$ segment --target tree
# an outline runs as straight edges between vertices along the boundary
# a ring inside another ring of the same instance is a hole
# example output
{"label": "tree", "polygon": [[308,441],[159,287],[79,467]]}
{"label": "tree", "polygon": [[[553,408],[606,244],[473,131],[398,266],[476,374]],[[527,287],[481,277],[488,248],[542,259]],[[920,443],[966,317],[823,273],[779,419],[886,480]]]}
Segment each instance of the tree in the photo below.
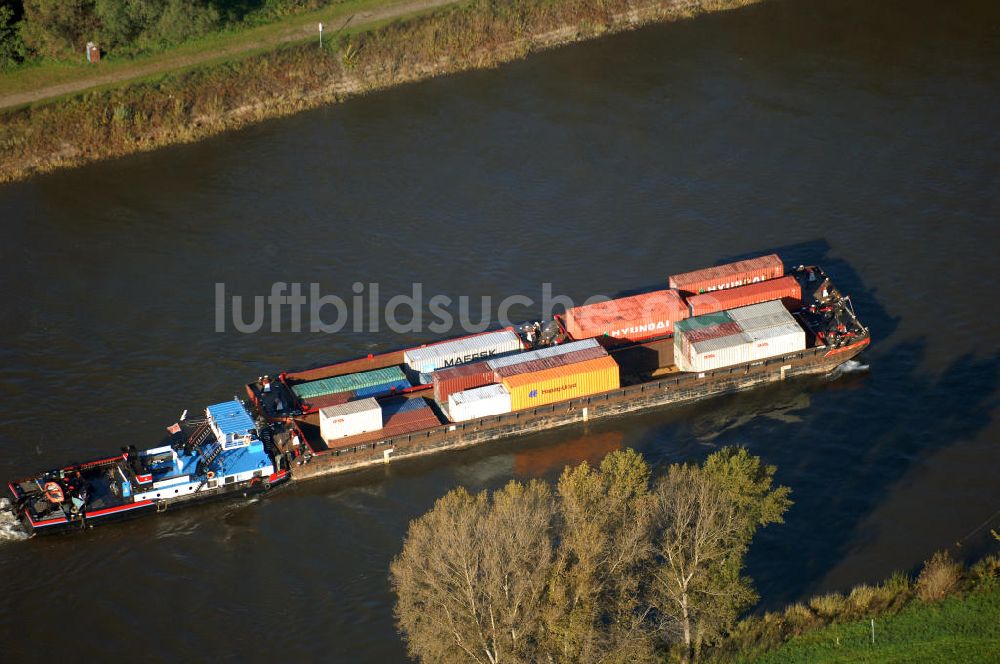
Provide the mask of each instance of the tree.
{"label": "tree", "polygon": [[649,465],[632,449],[611,453],[595,469],[585,463],[563,471],[554,493],[544,482],[512,483],[492,494],[471,495],[460,487],[439,500],[431,511],[411,523],[402,551],[390,567],[390,582],[397,596],[395,614],[411,655],[427,662],[472,662],[625,663],[654,661],[658,644],[681,642],[684,660],[693,657],[699,645],[725,631],[756,598],[749,579],[743,575],[743,560],[757,528],[780,520],[789,503],[787,488],[773,488],[773,470],[742,449],[726,449],[710,456],[703,466],[674,464],[652,485]]}
{"label": "tree", "polygon": [[649,494],[650,469],[641,456],[631,449],[607,455],[597,471],[585,463],[564,471],[558,483],[560,541],[551,579],[546,616],[546,637],[544,648],[547,660],[553,662],[634,662],[651,660],[654,644],[647,624],[648,608],[641,600],[641,582],[650,550],[651,501]]}
{"label": "tree", "polygon": [[25,48],[18,29],[17,22],[19,18],[20,10],[19,3],[4,0],[0,2],[0,69],[8,68],[22,61],[25,55]]}
{"label": "tree", "polygon": [[541,621],[541,606],[552,561],[551,526],[554,505],[550,489],[538,481],[524,485],[512,482],[489,498],[484,492],[474,496],[460,488],[442,497],[431,511],[411,523],[402,553],[393,561],[390,571],[391,584],[399,599],[395,611],[399,626],[405,635],[410,655],[434,662],[480,662],[486,664],[531,661]]}
{"label": "tree", "polygon": [[671,467],[655,487],[657,530],[655,552],[653,602],[660,611],[666,633],[679,636],[682,646],[682,659],[689,662],[702,643],[717,636],[733,624],[740,613],[757,600],[749,578],[743,575],[744,556],[758,527],[780,521],[790,502],[787,487],[772,488],[774,467],[761,467],[759,458],[750,456],[746,450],[727,448],[710,456],[703,466],[677,465]]}
{"label": "tree", "polygon": [[24,0],[24,21],[21,31],[22,38],[28,48],[45,57],[61,57],[76,53],[82,57],[86,43],[96,37],[99,22],[94,11],[94,0]]}

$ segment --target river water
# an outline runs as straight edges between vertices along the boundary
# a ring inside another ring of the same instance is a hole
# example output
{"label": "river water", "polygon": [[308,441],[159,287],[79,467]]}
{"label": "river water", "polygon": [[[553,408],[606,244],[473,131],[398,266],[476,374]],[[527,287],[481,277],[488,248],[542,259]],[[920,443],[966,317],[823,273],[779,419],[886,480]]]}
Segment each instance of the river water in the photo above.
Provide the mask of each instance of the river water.
{"label": "river water", "polygon": [[[215,331],[215,283],[236,295],[267,294],[275,281],[312,283],[347,298],[354,282],[378,283],[381,302],[421,281],[425,295],[539,295],[543,284],[576,299],[664,282],[667,274],[774,249],[790,263],[819,262],[849,294],[875,339],[861,370],[544,434],[289,487],[263,500],[202,507],[66,537],[0,541],[0,634],[5,662],[79,656],[174,661],[191,658],[260,659],[269,654],[337,661],[401,661],[406,653],[394,630],[386,570],[410,522],[452,487],[495,488],[513,478],[555,477],[564,465],[629,445],[657,464],[702,458],[724,444],[744,444],[772,464],[797,501],[784,524],[766,529],[754,544],[748,566],[767,607],[914,568],[934,550],[961,542],[960,555],[976,556],[990,546],[982,525],[1000,506],[997,406],[1000,325],[987,296],[998,280],[997,247],[1000,180],[1000,14],[987,3],[780,1],[567,47],[500,68],[409,85],[204,141],[59,173],[0,188],[0,273],[7,295],[0,341],[0,393],[7,405],[0,426],[0,477],[9,477],[158,440],[182,410],[228,399],[256,376],[400,346],[433,336],[431,332],[312,333]],[[526,319],[540,310],[534,304],[514,312]]]}

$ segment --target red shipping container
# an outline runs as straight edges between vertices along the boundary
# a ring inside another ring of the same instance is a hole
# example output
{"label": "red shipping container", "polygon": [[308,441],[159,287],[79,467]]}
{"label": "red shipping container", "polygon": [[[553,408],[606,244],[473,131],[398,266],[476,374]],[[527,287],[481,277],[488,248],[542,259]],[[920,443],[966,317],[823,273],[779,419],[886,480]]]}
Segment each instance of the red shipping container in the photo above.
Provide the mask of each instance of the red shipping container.
{"label": "red shipping container", "polygon": [[438,370],[432,373],[434,396],[435,400],[442,404],[447,404],[448,396],[452,393],[487,385],[495,382],[494,373],[485,362],[477,362]]}
{"label": "red shipping container", "polygon": [[671,276],[669,278],[669,286],[688,294],[695,294],[738,287],[784,276],[784,266],[777,253],[756,258],[703,269]]}
{"label": "red shipping container", "polygon": [[672,333],[674,323],[688,317],[688,307],[676,290],[662,290],[568,309],[564,316],[565,329],[574,340],[605,336],[625,342],[634,342],[664,336]]}
{"label": "red shipping container", "polygon": [[597,346],[556,356],[538,359],[498,368],[495,373],[495,382],[499,382],[504,378],[524,373],[531,373],[548,369],[567,366],[576,363],[596,359],[607,356],[607,352],[601,346]]}
{"label": "red shipping container", "polygon": [[740,325],[735,322],[728,322],[698,329],[688,331],[683,335],[688,343],[696,343],[718,338],[739,334],[743,331]]}
{"label": "red shipping container", "polygon": [[801,305],[801,287],[797,279],[791,276],[779,278],[739,287],[691,296],[687,298],[691,316],[696,316],[779,299],[790,310],[797,310]]}
{"label": "red shipping container", "polygon": [[360,444],[378,441],[413,432],[440,426],[442,422],[428,405],[421,408],[394,414],[386,420],[381,430],[368,432],[340,439],[331,444],[329,449],[340,449],[349,448]]}

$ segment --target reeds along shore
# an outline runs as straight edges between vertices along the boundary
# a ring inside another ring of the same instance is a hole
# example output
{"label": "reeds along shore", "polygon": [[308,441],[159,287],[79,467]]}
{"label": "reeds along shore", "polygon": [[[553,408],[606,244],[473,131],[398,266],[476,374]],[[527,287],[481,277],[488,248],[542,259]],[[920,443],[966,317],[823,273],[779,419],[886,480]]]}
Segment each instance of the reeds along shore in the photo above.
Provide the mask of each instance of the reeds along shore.
{"label": "reeds along shore", "polygon": [[752,4],[759,0],[477,0],[333,39],[320,49],[314,41],[292,45],[216,64],[206,65],[2,112],[0,123],[0,182],[23,179],[37,173],[200,139],[267,118],[282,116],[366,92],[446,73],[495,66],[538,50],[633,28],[653,22],[679,19]]}

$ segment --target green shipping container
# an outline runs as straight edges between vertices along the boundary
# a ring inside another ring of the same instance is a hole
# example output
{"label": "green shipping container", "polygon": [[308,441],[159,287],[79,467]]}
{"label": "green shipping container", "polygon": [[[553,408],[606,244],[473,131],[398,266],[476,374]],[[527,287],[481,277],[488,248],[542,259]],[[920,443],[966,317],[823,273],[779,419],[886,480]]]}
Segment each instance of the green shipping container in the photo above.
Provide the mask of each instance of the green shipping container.
{"label": "green shipping container", "polygon": [[352,391],[373,386],[407,379],[400,368],[395,366],[370,371],[339,376],[308,382],[293,386],[293,392],[302,399],[307,399],[336,393]]}
{"label": "green shipping container", "polygon": [[676,331],[682,333],[702,329],[733,322],[733,320],[727,312],[723,311],[693,317],[677,322],[675,326]]}

